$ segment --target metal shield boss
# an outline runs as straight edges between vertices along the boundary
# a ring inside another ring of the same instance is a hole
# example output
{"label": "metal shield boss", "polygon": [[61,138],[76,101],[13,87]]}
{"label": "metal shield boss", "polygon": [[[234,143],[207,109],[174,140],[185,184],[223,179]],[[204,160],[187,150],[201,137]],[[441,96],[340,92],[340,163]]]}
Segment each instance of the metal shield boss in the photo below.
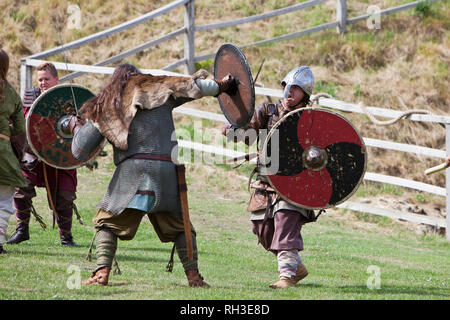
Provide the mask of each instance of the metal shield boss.
{"label": "metal shield boss", "polygon": [[95,151],[91,153],[86,161],[82,162],[73,157],[71,150],[71,146],[73,137],[68,128],[68,121],[70,116],[77,114],[76,110],[80,108],[87,100],[94,96],[91,91],[79,85],[71,84],[62,84],[53,87],[41,94],[35,101],[31,107],[26,119],[26,128],[28,144],[37,157],[45,163],[53,167],[60,169],[73,169],[81,166],[96,155],[104,145],[103,142]]}
{"label": "metal shield boss", "polygon": [[250,121],[253,115],[255,107],[255,92],[253,79],[249,65],[245,56],[239,48],[232,44],[224,44],[219,49],[215,56],[214,69],[214,80],[220,80],[230,73],[238,82],[238,87],[236,92],[232,94],[224,92],[218,96],[219,104],[224,115],[229,122],[236,128],[241,128],[247,125]]}
{"label": "metal shield boss", "polygon": [[268,179],[271,185],[282,198],[294,206],[309,209],[323,209],[335,206],[347,200],[357,189],[363,178],[366,169],[367,157],[366,149],[363,139],[349,121],[340,115],[331,111],[319,108],[306,108],[292,111],[283,117],[270,131],[264,143],[261,159],[263,173]]}

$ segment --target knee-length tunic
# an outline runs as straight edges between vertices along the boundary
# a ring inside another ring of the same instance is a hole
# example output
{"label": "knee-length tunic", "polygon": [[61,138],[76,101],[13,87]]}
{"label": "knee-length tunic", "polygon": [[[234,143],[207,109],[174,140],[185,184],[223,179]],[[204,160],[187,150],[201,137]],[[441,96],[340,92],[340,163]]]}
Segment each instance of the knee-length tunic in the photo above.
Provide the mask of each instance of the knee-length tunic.
{"label": "knee-length tunic", "polygon": [[[176,160],[178,152],[172,113],[172,109],[177,105],[174,99],[169,99],[163,106],[149,110],[138,110],[130,126],[130,132],[128,138],[128,150],[122,151],[113,146],[114,152],[114,162],[117,167],[111,180],[106,194],[97,207],[117,215],[121,213],[130,203],[139,190],[144,198],[148,198],[149,203],[154,201],[153,205],[147,208],[148,212],[166,212],[181,219],[181,206],[179,198],[175,164],[170,159]],[[163,159],[159,160],[132,158],[141,155],[148,155]]]}
{"label": "knee-length tunic", "polygon": [[[7,81],[4,89],[5,99],[0,102],[0,134],[9,137],[16,135],[23,134],[25,131],[25,121],[22,109],[22,105],[20,97]],[[21,172],[18,160],[12,149],[11,142],[4,138],[0,138],[0,185],[4,185],[16,187],[25,187],[27,183]],[[11,120],[12,127],[8,124]]]}

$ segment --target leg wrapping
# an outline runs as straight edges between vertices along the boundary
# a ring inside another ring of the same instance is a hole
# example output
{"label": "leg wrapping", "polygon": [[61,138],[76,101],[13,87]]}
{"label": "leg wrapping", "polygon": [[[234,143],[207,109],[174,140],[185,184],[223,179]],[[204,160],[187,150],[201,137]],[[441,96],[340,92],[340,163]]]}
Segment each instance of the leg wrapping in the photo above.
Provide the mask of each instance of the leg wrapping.
{"label": "leg wrapping", "polygon": [[297,268],[302,264],[301,259],[299,255],[298,250],[295,249],[293,250],[280,251],[277,253],[278,269],[280,276],[291,278],[295,277]]}
{"label": "leg wrapping", "polygon": [[196,237],[194,233],[192,233],[193,255],[193,260],[189,262],[188,255],[188,254],[186,242],[186,238],[184,233],[179,233],[175,239],[175,245],[178,256],[182,264],[185,271],[190,270],[194,270],[198,269],[198,257],[196,241]]}
{"label": "leg wrapping", "polygon": [[109,230],[105,229],[100,229],[96,237],[96,246],[97,266],[97,270],[103,267],[107,267],[111,268],[116,251],[117,247],[117,236]]}

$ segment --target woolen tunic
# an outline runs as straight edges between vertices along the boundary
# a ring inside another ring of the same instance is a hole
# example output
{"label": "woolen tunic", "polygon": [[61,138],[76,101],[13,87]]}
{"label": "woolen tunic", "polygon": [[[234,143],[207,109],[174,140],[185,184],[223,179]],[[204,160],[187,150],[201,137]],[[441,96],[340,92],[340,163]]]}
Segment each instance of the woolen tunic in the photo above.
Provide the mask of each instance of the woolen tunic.
{"label": "woolen tunic", "polygon": [[[24,133],[25,131],[25,120],[22,111],[22,105],[20,97],[7,81],[6,83],[5,88],[5,99],[0,104],[0,133],[7,136],[12,136]],[[21,172],[18,160],[13,151],[10,141],[0,138],[0,185],[6,185],[16,187],[25,187],[27,183]],[[12,123],[12,127],[9,126],[10,119]]]}

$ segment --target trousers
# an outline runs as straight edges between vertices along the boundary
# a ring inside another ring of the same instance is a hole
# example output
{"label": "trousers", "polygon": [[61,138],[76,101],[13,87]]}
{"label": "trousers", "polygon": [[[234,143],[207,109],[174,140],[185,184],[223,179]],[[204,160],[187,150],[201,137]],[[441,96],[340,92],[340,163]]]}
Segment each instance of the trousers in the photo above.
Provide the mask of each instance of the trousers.
{"label": "trousers", "polygon": [[[73,211],[73,202],[76,198],[76,195],[74,191],[64,190],[51,190],[52,195],[56,192],[54,203],[55,209],[57,213],[57,217],[56,222],[58,226],[58,230],[61,235],[66,234],[71,232]],[[19,227],[28,225],[30,220],[32,203],[32,199],[36,196],[36,192],[34,186],[30,185],[25,188],[17,188],[14,197],[14,205],[16,209],[16,216]],[[51,210],[50,203],[49,205]]]}
{"label": "trousers", "polygon": [[185,271],[198,269],[198,257],[196,241],[196,232],[191,222],[191,229],[192,233],[191,237],[193,245],[193,260],[189,262],[187,251],[183,220],[175,218],[163,212],[153,213],[148,214],[142,211],[131,208],[127,208],[119,215],[115,215],[107,211],[100,209],[93,219],[94,227],[98,233],[96,240],[97,254],[97,270],[104,266],[111,267],[116,249],[116,237],[122,240],[132,240],[136,233],[143,217],[147,215],[157,234],[161,242],[174,242],[176,250]]}
{"label": "trousers", "polygon": [[10,217],[15,212],[12,205],[15,188],[11,186],[4,185],[0,185],[0,246],[4,244],[6,240],[6,235]]}

